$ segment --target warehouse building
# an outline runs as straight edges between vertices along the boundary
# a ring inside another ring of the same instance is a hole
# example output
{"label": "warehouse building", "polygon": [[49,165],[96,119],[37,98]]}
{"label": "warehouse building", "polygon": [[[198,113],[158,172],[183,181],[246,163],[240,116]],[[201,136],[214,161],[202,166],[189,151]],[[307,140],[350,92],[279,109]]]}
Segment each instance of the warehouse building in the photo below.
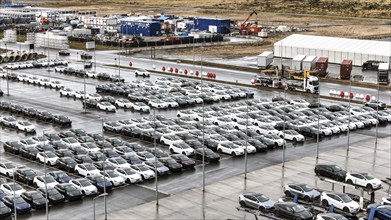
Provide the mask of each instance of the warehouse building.
{"label": "warehouse building", "polygon": [[360,66],[365,62],[369,60],[374,60],[391,63],[391,41],[385,41],[363,40],[332,37],[293,34],[279,41],[274,44],[274,53],[275,57],[292,58],[299,54],[308,56],[327,57],[330,63],[341,63],[345,58],[353,61],[353,65]]}
{"label": "warehouse building", "polygon": [[140,21],[134,20],[123,20],[121,21],[120,32],[122,34],[129,35],[150,36],[160,36],[161,34],[161,26],[160,22],[156,21],[146,21],[138,20]]}
{"label": "warehouse building", "polygon": [[204,31],[208,31],[213,33],[217,33],[226,34],[230,33],[230,28],[231,20],[227,19],[207,18],[196,18],[194,21],[194,29],[196,29]]}

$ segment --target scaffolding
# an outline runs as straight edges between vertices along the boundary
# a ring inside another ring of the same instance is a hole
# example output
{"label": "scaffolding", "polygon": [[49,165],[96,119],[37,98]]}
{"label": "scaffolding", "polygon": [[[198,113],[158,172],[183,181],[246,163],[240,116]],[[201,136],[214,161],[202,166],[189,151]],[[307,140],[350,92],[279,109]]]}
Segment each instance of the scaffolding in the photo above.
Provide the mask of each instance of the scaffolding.
{"label": "scaffolding", "polygon": [[36,33],[35,36],[35,45],[38,47],[50,48],[55,49],[60,49],[60,50],[69,48],[68,40],[67,36],[63,36],[55,35],[55,34],[51,32],[48,32],[44,33]]}
{"label": "scaffolding", "polygon": [[4,31],[4,36],[3,41],[13,43],[17,42],[17,37],[16,30],[14,29],[9,29]]}

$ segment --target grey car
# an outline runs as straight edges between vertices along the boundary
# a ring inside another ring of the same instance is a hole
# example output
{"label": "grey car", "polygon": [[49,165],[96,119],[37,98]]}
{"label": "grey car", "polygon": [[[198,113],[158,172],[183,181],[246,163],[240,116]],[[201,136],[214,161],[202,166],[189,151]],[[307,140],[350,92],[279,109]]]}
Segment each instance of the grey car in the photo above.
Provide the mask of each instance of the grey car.
{"label": "grey car", "polygon": [[312,201],[320,196],[320,192],[305,184],[286,184],[283,189],[286,196],[292,196],[299,195],[297,196],[301,199],[303,199],[308,202],[311,201]]}
{"label": "grey car", "polygon": [[[164,175],[168,175],[170,172],[169,168],[163,165],[161,162],[157,161],[156,162],[158,175],[160,176]],[[150,160],[148,161],[144,161],[144,164],[149,168],[152,170],[155,170],[155,162],[154,160]]]}
{"label": "grey car", "polygon": [[254,192],[246,192],[248,193],[244,193],[239,196],[239,202],[242,207],[246,207],[256,209],[262,212],[271,211],[273,210],[273,207],[275,203],[275,201],[273,201],[269,198],[263,194]]}

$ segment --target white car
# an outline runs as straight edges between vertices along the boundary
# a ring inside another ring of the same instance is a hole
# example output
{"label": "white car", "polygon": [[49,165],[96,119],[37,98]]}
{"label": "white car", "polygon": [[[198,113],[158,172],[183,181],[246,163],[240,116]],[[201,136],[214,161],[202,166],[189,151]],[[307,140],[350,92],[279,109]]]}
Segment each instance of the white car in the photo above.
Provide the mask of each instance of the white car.
{"label": "white car", "polygon": [[388,197],[383,197],[381,203],[383,205],[391,205],[391,197],[390,196]]}
{"label": "white car", "polygon": [[378,189],[382,187],[382,182],[380,179],[376,178],[369,174],[364,172],[348,172],[346,175],[345,180],[347,183],[360,186],[365,187],[369,189]]}
{"label": "white car", "polygon": [[115,158],[110,158],[106,159],[107,162],[117,168],[129,168],[130,166],[130,165],[126,160],[121,157],[113,157]]}
{"label": "white car", "polygon": [[11,178],[13,177],[14,170],[18,167],[13,163],[9,162],[1,162],[0,165],[0,173]]}
{"label": "white car", "polygon": [[116,107],[109,102],[103,101],[105,102],[98,102],[97,104],[97,108],[101,110],[113,112],[116,112]]}
{"label": "white car", "polygon": [[244,152],[243,148],[242,148],[237,145],[233,143],[228,141],[223,141],[225,142],[220,142],[217,147],[217,151],[220,153],[225,153],[234,156],[239,156],[244,154]]}
{"label": "white car", "polygon": [[45,185],[47,185],[47,188],[53,188],[57,185],[59,184],[51,175],[47,175],[46,178],[43,174],[42,176],[35,176],[33,180],[33,183],[34,187],[39,188],[45,188]]}
{"label": "white car", "polygon": [[83,91],[75,91],[73,95],[74,98],[83,100],[86,95],[87,94]]}
{"label": "white car", "polygon": [[113,186],[119,186],[125,184],[125,180],[116,172],[113,170],[106,170],[104,173],[102,170],[101,175],[105,176],[108,181],[110,181]]}
{"label": "white car", "polygon": [[83,195],[91,195],[99,193],[96,187],[97,186],[92,185],[92,184],[88,179],[82,178],[78,178],[80,179],[74,179],[69,182],[81,191]]}
{"label": "white car", "polygon": [[81,143],[80,146],[89,152],[96,152],[100,151],[100,147],[99,149],[96,144],[92,142],[89,142],[85,143]]}
{"label": "white car", "polygon": [[348,213],[355,213],[359,211],[360,209],[359,204],[350,198],[347,194],[342,193],[328,192],[326,191],[321,193],[321,201],[322,205],[326,207],[330,205],[332,205],[336,208]]}
{"label": "white car", "polygon": [[188,95],[187,97],[191,99],[194,99],[196,104],[202,104],[203,103],[203,99],[200,97],[196,95]]}
{"label": "white car", "polygon": [[135,110],[136,111],[146,112],[150,112],[150,107],[144,103],[142,102],[136,102],[131,104],[131,109]]}
{"label": "white car", "polygon": [[60,66],[58,66],[54,68],[55,72],[58,72],[63,73],[65,71],[66,67]]}
{"label": "white car", "polygon": [[310,103],[302,99],[294,99],[290,101],[289,104],[294,105],[300,105],[308,107],[310,104]]}
{"label": "white car", "polygon": [[181,139],[176,135],[172,134],[167,134],[169,135],[165,135],[161,136],[160,141],[161,143],[166,145],[170,145],[174,143],[181,143],[184,141]]}
{"label": "white car", "polygon": [[246,129],[250,130],[255,131],[259,128],[258,127],[254,125],[249,121],[246,127],[246,121],[237,121],[234,126],[234,128],[242,131],[246,131]]}
{"label": "white car", "polygon": [[47,78],[43,78],[39,79],[38,85],[39,84],[40,86],[49,87],[50,85],[50,80]]}
{"label": "white car", "polygon": [[141,175],[136,172],[136,171],[131,168],[116,168],[114,171],[125,180],[126,183],[132,183],[141,182],[142,180],[142,179]]}
{"label": "white car", "polygon": [[334,213],[321,213],[317,215],[315,220],[349,220],[346,218],[342,215]]}
{"label": "white car", "polygon": [[56,165],[58,158],[53,152],[47,151],[45,152],[39,152],[36,157],[37,157],[37,160],[43,163],[47,162],[46,163],[46,164],[54,166],[55,165]]}
{"label": "white car", "polygon": [[63,88],[61,89],[60,90],[60,96],[73,97],[75,92],[71,89],[69,88]]}
{"label": "white car", "polygon": [[144,69],[136,69],[135,72],[135,76],[138,76],[149,77],[150,75],[149,71],[148,71]]}
{"label": "white car", "polygon": [[51,81],[49,85],[50,87],[56,89],[60,89],[64,87],[62,83],[60,81],[54,80],[55,81]]}
{"label": "white car", "polygon": [[21,82],[27,82],[29,77],[30,76],[28,76],[24,74],[20,74],[17,76],[17,80]]}
{"label": "white car", "polygon": [[87,71],[86,74],[87,77],[96,78],[97,78],[98,75],[99,74],[94,71]]}
{"label": "white car", "polygon": [[155,178],[155,172],[148,168],[146,165],[142,164],[137,164],[139,165],[132,165],[131,168],[137,172],[135,173],[138,173],[142,178],[143,179],[151,179]]}
{"label": "white car", "polygon": [[22,186],[17,183],[3,183],[5,184],[1,184],[0,189],[3,190],[6,195],[13,196],[15,193],[15,196],[19,196],[26,191]]}
{"label": "white car", "polygon": [[35,76],[30,76],[29,78],[28,76],[27,82],[31,84],[37,84],[38,86],[39,82],[39,78]]}
{"label": "white car", "polygon": [[132,103],[129,100],[125,99],[117,99],[115,102],[115,106],[123,108],[129,109],[132,107]]}
{"label": "white car", "polygon": [[264,126],[259,126],[256,130],[258,133],[263,135],[268,134],[276,135],[280,134],[280,131],[276,129],[272,126],[262,125]]}
{"label": "white car", "polygon": [[235,126],[236,124],[236,122],[232,121],[231,117],[220,117],[216,118],[213,122],[213,124],[214,124],[218,126]]}
{"label": "white car", "polygon": [[242,143],[242,144],[237,143],[244,149],[242,150],[246,151],[247,149],[247,153],[252,154],[252,153],[256,153],[257,151],[256,147],[255,147],[252,145],[248,143],[247,142],[247,147],[246,149],[246,145]]}
{"label": "white car", "polygon": [[178,110],[176,115],[177,115],[178,118],[182,117],[186,118],[187,117],[193,118],[193,119],[197,118],[198,114],[194,112],[191,110]]}
{"label": "white car", "polygon": [[67,137],[69,138],[64,138],[61,140],[65,143],[64,144],[68,146],[69,148],[76,147],[80,146],[80,142],[78,141],[73,137]]}
{"label": "white car", "polygon": [[183,154],[188,156],[193,154],[194,153],[194,149],[192,148],[187,144],[183,142],[177,143],[173,142],[175,143],[170,144],[169,147],[170,152],[173,153]]}
{"label": "white car", "polygon": [[267,134],[269,135],[264,135],[260,136],[264,139],[267,139],[268,141],[273,142],[275,146],[281,147],[286,144],[286,141],[278,136],[279,135]]}
{"label": "white car", "polygon": [[36,141],[32,139],[28,139],[24,140],[21,140],[19,141],[20,143],[21,144],[25,147],[37,147],[39,143]]}
{"label": "white car", "polygon": [[[295,142],[303,142],[305,141],[305,137],[296,131],[294,130],[285,130],[285,132],[281,132],[280,135],[280,137],[285,138],[285,140],[289,140]],[[285,137],[284,135],[285,133]]]}
{"label": "white car", "polygon": [[168,103],[164,101],[157,99],[153,99],[149,101],[148,104],[149,105],[152,107],[162,109],[168,108]]}
{"label": "white car", "polygon": [[162,100],[167,103],[169,109],[170,108],[175,108],[179,107],[178,101],[177,103],[175,100],[174,100],[170,98],[165,98],[167,99]]}
{"label": "white car", "polygon": [[86,177],[86,176],[95,175],[100,175],[100,170],[99,170],[92,164],[88,163],[85,163],[81,164],[77,164],[74,169],[76,174]]}
{"label": "white car", "polygon": [[34,125],[27,121],[20,121],[16,123],[16,126],[18,130],[23,131],[27,133],[34,133],[36,132],[35,127]]}
{"label": "white car", "polygon": [[94,100],[99,102],[102,98],[102,96],[96,93],[91,93],[86,95],[86,99],[89,99]]}

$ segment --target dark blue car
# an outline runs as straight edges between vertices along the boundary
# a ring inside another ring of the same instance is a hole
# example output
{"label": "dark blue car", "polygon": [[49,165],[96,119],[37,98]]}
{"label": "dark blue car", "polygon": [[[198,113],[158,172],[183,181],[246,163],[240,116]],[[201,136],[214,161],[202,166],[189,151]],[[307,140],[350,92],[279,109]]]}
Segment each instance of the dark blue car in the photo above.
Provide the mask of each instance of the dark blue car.
{"label": "dark blue car", "polygon": [[375,217],[376,217],[380,220],[387,220],[391,219],[391,205],[381,205],[373,204],[368,206],[367,211],[369,213],[371,208],[373,207],[376,208]]}
{"label": "dark blue car", "polygon": [[12,214],[12,210],[8,207],[2,202],[0,202],[0,217],[3,217],[1,218],[9,216]]}
{"label": "dark blue car", "polygon": [[31,208],[30,204],[25,201],[24,199],[19,196],[13,197],[15,196],[5,196],[3,199],[4,204],[10,208],[10,209],[14,210],[14,204],[16,204],[16,212],[19,213],[25,213],[30,212]]}
{"label": "dark blue car", "polygon": [[72,178],[68,176],[68,174],[66,172],[62,171],[52,171],[54,172],[49,172],[50,175],[53,176],[53,177],[57,182],[62,183],[69,183]]}
{"label": "dark blue car", "polygon": [[90,176],[87,176],[87,179],[95,186],[96,186],[99,192],[104,192],[104,188],[106,188],[106,192],[111,190],[113,186],[110,181],[109,181],[102,176],[100,175],[94,175]]}

